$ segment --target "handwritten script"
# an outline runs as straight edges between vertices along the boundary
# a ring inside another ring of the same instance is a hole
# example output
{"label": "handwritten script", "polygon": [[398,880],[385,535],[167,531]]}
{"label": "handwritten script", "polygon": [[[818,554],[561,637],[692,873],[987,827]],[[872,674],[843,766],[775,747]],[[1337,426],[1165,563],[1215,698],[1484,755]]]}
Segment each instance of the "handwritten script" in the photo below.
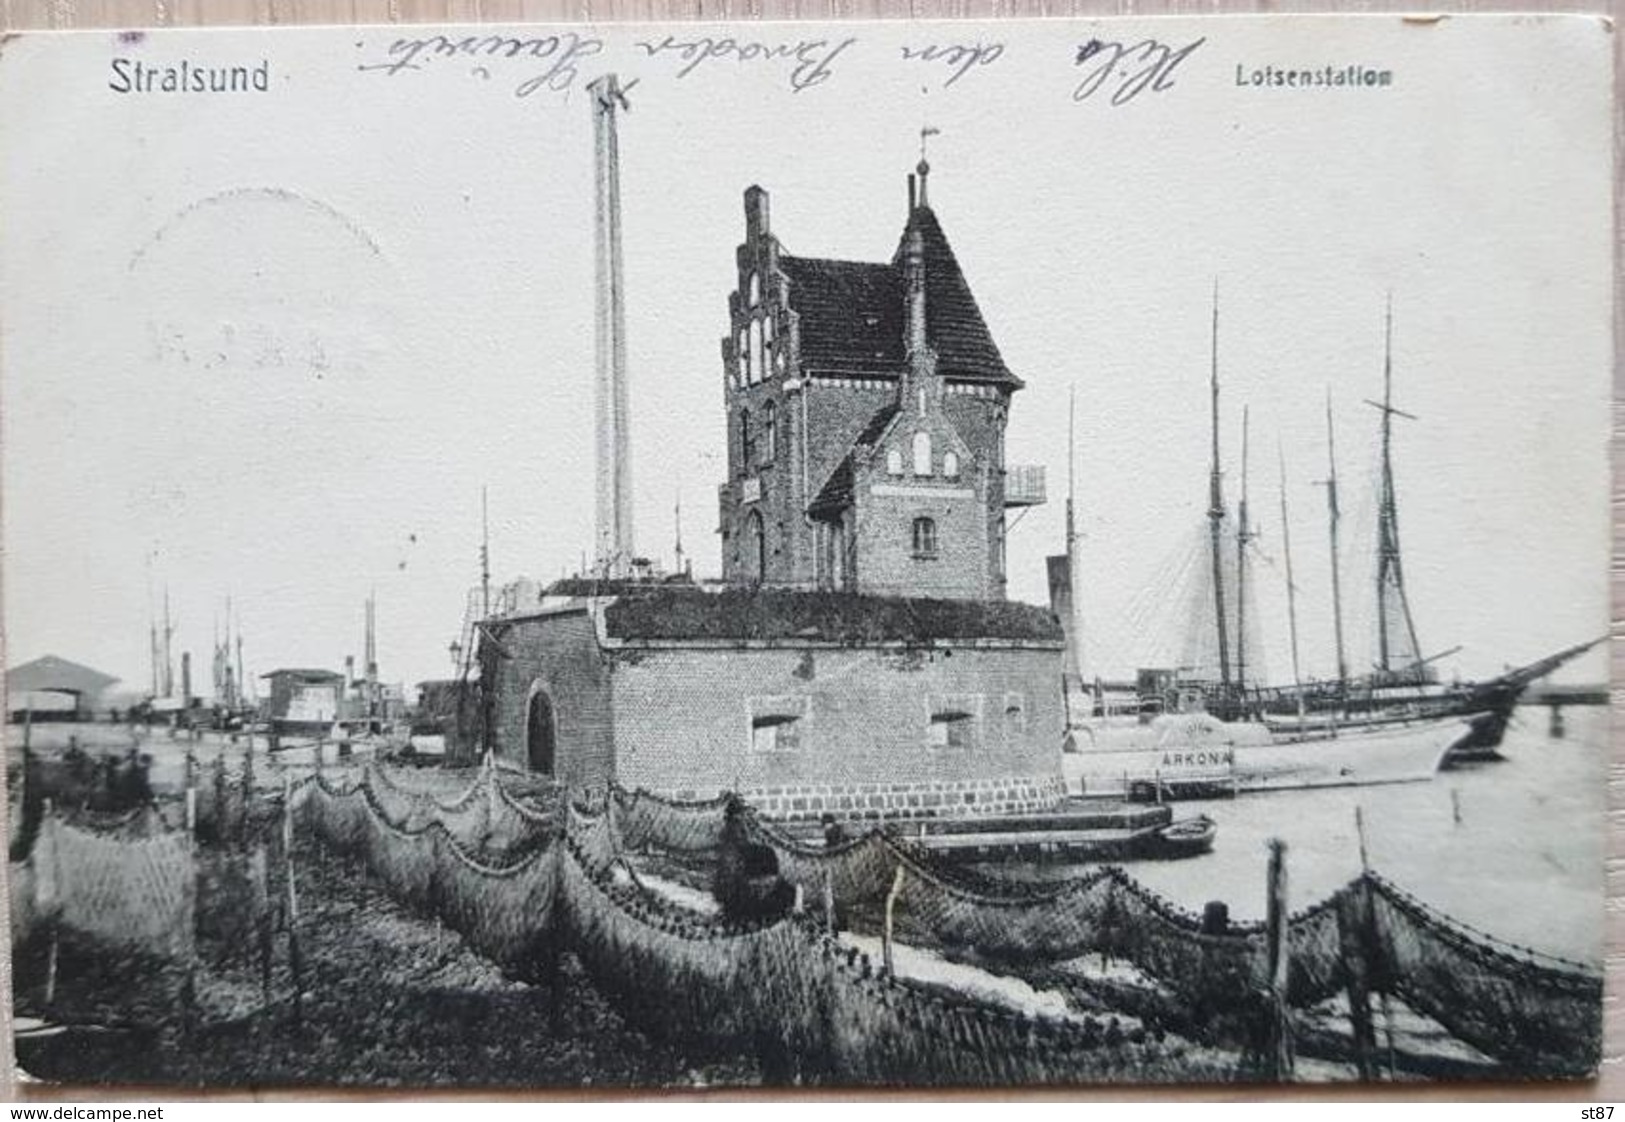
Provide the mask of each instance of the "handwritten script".
{"label": "handwritten script", "polygon": [[396,39],[389,46],[386,60],[358,65],[359,70],[393,77],[405,71],[422,71],[441,59],[450,62],[474,60],[473,72],[489,78],[492,65],[522,62],[540,64],[540,68],[526,75],[514,88],[515,97],[528,97],[538,92],[566,93],[577,81],[581,62],[603,52],[604,41],[567,32],[530,38],[489,35],[449,38],[443,35]]}
{"label": "handwritten script", "polygon": [[900,49],[904,61],[917,61],[928,64],[936,64],[946,69],[948,76],[942,83],[944,88],[953,85],[974,68],[984,67],[995,63],[1004,53],[1003,43],[977,43],[971,44],[935,44],[918,47],[905,46]]}
{"label": "handwritten script", "polygon": [[681,41],[669,35],[660,41],[639,41],[636,45],[649,58],[670,58],[681,64],[676,72],[677,78],[686,78],[707,63],[718,62],[738,64],[773,61],[794,62],[789,78],[790,89],[798,93],[824,83],[832,76],[831,67],[836,58],[857,42],[854,37],[836,41],[822,39],[770,43],[726,37],[718,38],[700,37]]}
{"label": "handwritten script", "polygon": [[1081,102],[1088,99],[1104,87],[1110,87],[1109,102],[1113,105],[1123,105],[1148,89],[1157,93],[1172,88],[1176,70],[1206,41],[1204,36],[1178,49],[1149,39],[1126,46],[1120,43],[1092,39],[1079,47],[1073,63],[1084,70],[1084,76],[1074,91],[1072,100]]}

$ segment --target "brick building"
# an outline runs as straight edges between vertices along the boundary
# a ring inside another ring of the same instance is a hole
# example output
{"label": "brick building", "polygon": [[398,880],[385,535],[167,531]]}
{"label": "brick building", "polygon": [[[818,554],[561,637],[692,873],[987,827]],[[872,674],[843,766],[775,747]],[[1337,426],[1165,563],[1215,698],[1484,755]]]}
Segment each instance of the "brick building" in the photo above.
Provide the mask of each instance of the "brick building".
{"label": "brick building", "polygon": [[770,229],[768,193],[755,186],[745,192],[746,229],[724,348],[729,474],[720,491],[723,581],[716,586],[637,580],[560,582],[536,603],[483,622],[479,650],[485,743],[500,759],[577,787],[619,783],[677,797],[707,797],[732,789],[777,817],[924,817],[1033,812],[1062,800],[1062,631],[1049,611],[1005,600],[1005,511],[1043,500],[1041,471],[1006,467],[1003,440],[1011,397],[1023,384],[1004,364],[926,195],[928,168],[920,162],[898,251],[884,264],[796,257],[785,252]]}
{"label": "brick building", "polygon": [[1005,509],[1042,501],[1042,473],[1006,467],[1004,437],[1012,396],[1024,384],[1006,367],[927,196],[929,167],[923,160],[909,185],[908,220],[890,262],[859,262],[795,256],[785,251],[771,230],[768,193],[756,185],[745,191],[745,239],[736,252],[738,287],[729,297],[730,331],[722,344],[728,431],[728,478],[719,491],[724,581],[881,594],[993,599],[1005,596]]}
{"label": "brick building", "polygon": [[675,797],[704,798],[732,789],[776,817],[815,819],[826,810],[853,817],[934,817],[1026,812],[1052,807],[1062,796],[1058,749],[1065,725],[1060,681],[1061,631],[1049,612],[1021,604],[929,601],[751,588],[707,590],[689,586],[629,591],[612,598],[552,597],[541,610],[488,623],[482,679],[490,682],[489,747],[506,763],[588,787],[616,781]]}

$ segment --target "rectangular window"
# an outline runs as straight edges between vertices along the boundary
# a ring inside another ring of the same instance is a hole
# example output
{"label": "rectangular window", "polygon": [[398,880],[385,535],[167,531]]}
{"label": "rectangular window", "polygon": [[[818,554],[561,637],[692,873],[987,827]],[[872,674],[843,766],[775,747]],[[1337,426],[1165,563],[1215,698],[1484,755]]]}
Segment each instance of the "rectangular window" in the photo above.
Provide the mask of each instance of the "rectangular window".
{"label": "rectangular window", "polygon": [[928,744],[933,748],[952,749],[967,749],[979,747],[981,742],[982,700],[979,695],[947,695],[930,697]]}
{"label": "rectangular window", "polygon": [[804,696],[783,696],[753,697],[748,699],[751,742],[751,750],[755,752],[777,752],[798,750],[801,746],[808,699]]}
{"label": "rectangular window", "polygon": [[1007,692],[1004,696],[1004,722],[1007,736],[1018,736],[1026,733],[1026,711],[1024,694]]}

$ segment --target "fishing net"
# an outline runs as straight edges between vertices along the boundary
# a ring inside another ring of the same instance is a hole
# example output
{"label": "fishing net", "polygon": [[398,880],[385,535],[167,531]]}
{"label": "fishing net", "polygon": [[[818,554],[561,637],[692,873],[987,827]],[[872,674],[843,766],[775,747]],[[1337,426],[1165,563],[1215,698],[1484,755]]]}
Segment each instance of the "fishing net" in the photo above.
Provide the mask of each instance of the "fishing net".
{"label": "fishing net", "polygon": [[194,934],[195,876],[191,841],[184,833],[169,833],[146,838],[104,837],[51,816],[46,819],[30,859],[34,869],[34,907],[36,914],[51,914],[65,929],[106,947],[181,958],[192,953]]}
{"label": "fishing net", "polygon": [[509,975],[530,981],[541,977],[549,957],[554,931],[558,875],[556,853],[552,850],[533,852],[512,866],[500,867],[484,864],[449,836],[441,833],[435,882],[437,913],[450,928],[459,932],[476,952],[493,961]]}
{"label": "fishing net", "polygon": [[1582,1073],[1593,1070],[1600,1058],[1602,981],[1597,973],[1577,964],[1504,943],[1438,913],[1373,873],[1367,876],[1374,925],[1385,969],[1378,977],[1379,984],[1440,1023],[1455,1036],[1497,1058],[1536,1070]]}
{"label": "fishing net", "polygon": [[39,916],[34,861],[30,859],[9,862],[8,873],[9,919],[12,945],[14,949],[23,946],[33,935],[37,927]]}
{"label": "fishing net", "polygon": [[688,802],[665,799],[640,789],[631,793],[615,786],[609,794],[618,833],[623,845],[634,851],[651,848],[674,852],[701,852],[715,848],[720,844],[728,799],[726,795],[709,800]]}

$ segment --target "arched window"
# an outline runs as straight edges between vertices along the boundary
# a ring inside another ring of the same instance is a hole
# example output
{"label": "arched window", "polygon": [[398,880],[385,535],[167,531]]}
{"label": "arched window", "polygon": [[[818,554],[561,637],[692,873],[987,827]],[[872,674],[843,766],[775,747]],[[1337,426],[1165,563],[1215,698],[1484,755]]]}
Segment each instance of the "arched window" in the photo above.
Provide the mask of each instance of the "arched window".
{"label": "arched window", "polygon": [[749,279],[749,305],[753,308],[760,303],[761,289],[759,274],[753,272]]}
{"label": "arched window", "polygon": [[937,530],[933,519],[922,516],[914,519],[912,529],[912,539],[913,553],[919,557],[934,557],[937,553]]}
{"label": "arched window", "polygon": [[752,510],[747,519],[745,540],[746,558],[749,579],[759,584],[765,577],[767,559],[764,522],[759,510]]}
{"label": "arched window", "polygon": [[751,334],[751,382],[761,381],[766,375],[766,361],[764,353],[762,319],[753,319]]}
{"label": "arched window", "polygon": [[749,410],[741,409],[739,416],[739,434],[740,462],[742,469],[748,472],[754,460],[754,447],[751,428]]}
{"label": "arched window", "polygon": [[889,475],[900,476],[904,473],[903,456],[901,450],[895,447],[890,449],[887,454],[887,470]]}
{"label": "arched window", "polygon": [[763,420],[764,439],[763,444],[763,463],[769,463],[775,460],[777,452],[777,428],[776,405],[771,399],[764,407]]}
{"label": "arched window", "polygon": [[946,451],[943,458],[943,475],[948,478],[957,478],[960,472],[958,455],[952,451]]}
{"label": "arched window", "polygon": [[922,431],[914,433],[913,442],[913,473],[918,476],[928,476],[932,474],[932,443],[929,433]]}

